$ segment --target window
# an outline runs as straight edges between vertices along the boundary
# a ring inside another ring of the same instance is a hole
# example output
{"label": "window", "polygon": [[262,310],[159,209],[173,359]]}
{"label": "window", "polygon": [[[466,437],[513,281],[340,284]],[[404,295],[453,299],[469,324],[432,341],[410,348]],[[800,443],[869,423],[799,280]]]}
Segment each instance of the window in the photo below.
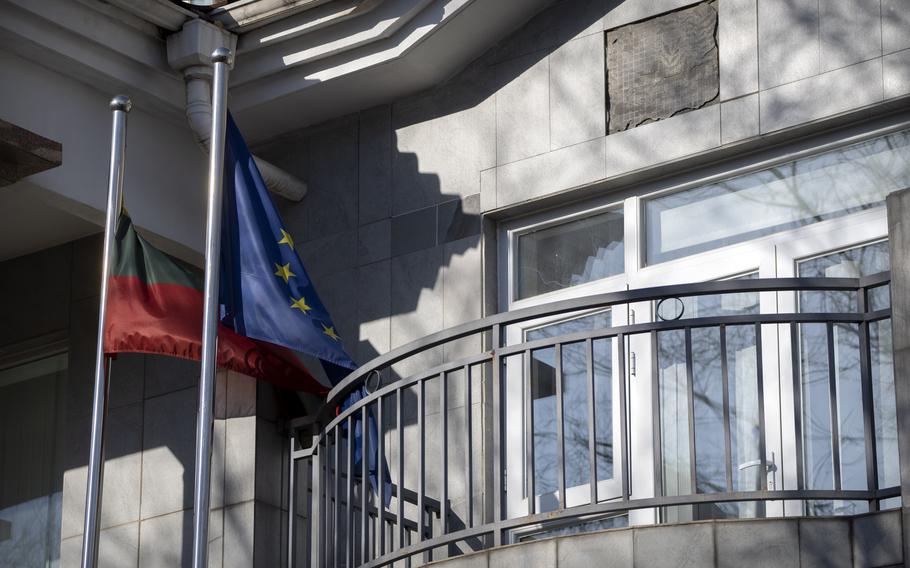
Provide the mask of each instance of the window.
{"label": "window", "polygon": [[644,207],[646,230],[646,264],[653,264],[756,238],[765,235],[882,205],[886,194],[910,185],[910,132],[903,131],[726,180],[646,200]]}
{"label": "window", "polygon": [[0,560],[7,566],[56,566],[59,561],[63,450],[62,396],[67,374],[67,353],[61,353],[0,371]]}
{"label": "window", "polygon": [[624,269],[623,217],[622,211],[608,211],[602,213],[529,231],[519,235],[517,239],[517,297],[521,299],[597,280],[622,273]]}

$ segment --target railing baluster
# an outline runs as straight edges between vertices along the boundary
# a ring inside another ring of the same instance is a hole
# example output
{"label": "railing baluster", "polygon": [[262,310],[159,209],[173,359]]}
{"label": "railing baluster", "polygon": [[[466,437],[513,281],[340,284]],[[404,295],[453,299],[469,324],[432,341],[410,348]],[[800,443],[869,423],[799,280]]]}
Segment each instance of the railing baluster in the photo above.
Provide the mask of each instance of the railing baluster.
{"label": "railing baluster", "polygon": [[534,448],[533,425],[534,420],[533,409],[533,385],[534,379],[531,372],[531,352],[527,349],[523,354],[523,380],[525,387],[524,413],[526,470],[526,490],[528,501],[528,514],[533,515],[536,511],[536,499],[534,461]]}
{"label": "railing baluster", "polygon": [[[339,541],[340,535],[339,524],[341,492],[341,427],[339,425],[335,427],[335,441],[334,448],[335,468],[333,481],[335,486],[334,491],[333,524],[333,548],[332,557],[333,563],[337,565],[339,561]],[[353,535],[348,538],[353,539]]]}
{"label": "railing baluster", "polygon": [[830,411],[832,446],[832,457],[834,480],[834,490],[841,490],[840,444],[838,410],[836,356],[835,358],[834,327],[830,321],[826,324],[828,356],[829,400]]}
{"label": "railing baluster", "polygon": [[287,521],[287,564],[288,568],[294,568],[295,559],[296,529],[296,510],[297,486],[296,482],[297,472],[297,464],[294,456],[296,448],[295,444],[296,440],[296,434],[292,431],[289,438],[288,457],[288,498]]}
{"label": "railing baluster", "polygon": [[791,348],[791,356],[794,408],[794,423],[796,459],[797,489],[805,489],[803,449],[802,416],[801,391],[801,375],[799,333],[799,324],[795,321],[790,321]]}
{"label": "railing baluster", "polygon": [[354,539],[354,528],[355,524],[354,517],[354,496],[353,492],[354,480],[353,472],[354,470],[354,426],[353,415],[349,415],[345,421],[348,434],[347,452],[346,497],[346,508],[347,512],[346,521],[346,533],[348,534],[347,543],[345,547],[347,566],[353,566],[355,561]]}
{"label": "railing baluster", "polygon": [[397,549],[400,549],[406,546],[404,541],[405,537],[404,520],[404,475],[405,471],[404,466],[404,438],[402,414],[402,404],[403,400],[402,391],[400,387],[395,390],[396,396],[396,431],[398,446],[398,471],[396,503],[397,508],[396,515]]}
{"label": "railing baluster", "polygon": [[688,432],[690,477],[690,493],[698,493],[697,486],[696,440],[695,434],[694,411],[694,386],[693,359],[691,333],[691,327],[685,327],[685,356],[686,362],[687,396]]}
{"label": "railing baluster", "polygon": [[[328,460],[327,436],[323,435],[319,440],[313,471],[313,500],[316,509],[315,514],[316,518],[315,529],[312,539],[316,546],[315,561],[315,566],[320,567],[327,565],[325,552],[326,544],[325,538],[327,525],[326,521],[327,507],[327,502],[325,498],[327,477],[326,465]],[[318,422],[315,426],[318,432],[322,432],[321,426]]]}
{"label": "railing baluster", "polygon": [[730,417],[729,382],[726,336],[726,325],[719,325],[719,331],[722,387],[723,405],[724,448],[726,483],[726,491],[733,492],[732,446]]}
{"label": "railing baluster", "polygon": [[465,387],[465,453],[465,482],[466,517],[465,524],[466,528],[472,528],[474,524],[473,519],[473,447],[472,400],[472,388],[471,365],[464,365]]}
{"label": "railing baluster", "polygon": [[761,472],[759,489],[764,491],[768,489],[767,479],[768,475],[765,417],[764,394],[763,360],[762,341],[762,325],[759,323],[755,323],[756,361],[757,397],[758,411],[759,437],[759,455]]}
{"label": "railing baluster", "polygon": [[378,494],[376,498],[377,504],[376,529],[376,535],[378,539],[377,557],[385,554],[385,536],[386,534],[384,516],[385,510],[385,486],[387,482],[385,478],[386,473],[385,468],[386,459],[385,452],[383,398],[380,396],[377,401],[377,449],[378,453],[377,466],[377,488]]}
{"label": "railing baluster", "polygon": [[651,353],[652,413],[652,428],[653,446],[652,450],[654,474],[654,493],[655,497],[663,496],[662,461],[661,416],[660,393],[660,383],[658,343],[658,336],[656,331],[652,330],[650,334]]}
{"label": "railing baluster", "polygon": [[[628,417],[626,383],[625,350],[625,335],[620,333],[616,338],[618,349],[618,362],[619,368],[616,375],[619,383],[620,440],[620,444],[621,474],[622,500],[628,500],[631,490],[630,457],[628,433]],[[617,453],[614,446],[614,462]]]}
{"label": "railing baluster", "polygon": [[369,475],[368,466],[370,452],[373,448],[369,448],[369,433],[368,412],[369,404],[365,404],[360,408],[361,418],[361,484],[360,482],[361,494],[361,563],[367,562],[369,554],[368,538],[369,528],[369,507],[368,498],[370,491]]}
{"label": "railing baluster", "polygon": [[[865,321],[859,324],[859,339],[862,403],[864,419],[864,437],[866,464],[867,487],[874,490],[878,490],[878,476],[877,449],[875,445],[875,422],[871,378],[871,356],[869,338],[869,322]],[[858,312],[863,313],[868,312],[867,291],[864,287],[857,290],[857,298]],[[869,503],[871,511],[877,511],[879,507],[878,499]]]}
{"label": "railing baluster", "polygon": [[563,384],[562,361],[562,344],[558,343],[554,346],[555,368],[556,412],[557,427],[556,428],[558,479],[558,508],[562,509],[568,506],[565,496],[566,486],[565,477],[565,455],[564,432],[564,401]]}
{"label": "railing baluster", "polygon": [[594,504],[598,502],[597,491],[596,444],[596,434],[595,389],[593,342],[591,338],[587,338],[585,342],[586,370],[587,407],[588,421],[588,449],[590,489],[590,503]]}
{"label": "railing baluster", "polygon": [[448,534],[449,507],[448,486],[448,450],[447,446],[448,438],[448,418],[447,373],[444,371],[439,374],[440,386],[440,396],[439,400],[440,410],[440,419],[441,423],[440,434],[441,442],[440,447],[441,467],[441,490],[440,513],[440,526],[441,534]]}
{"label": "railing baluster", "polygon": [[[505,486],[503,476],[503,446],[501,442],[504,406],[502,402],[502,362],[499,355],[499,351],[502,344],[502,332],[499,324],[494,324],[492,328],[492,348],[491,377],[493,432],[492,446],[491,450],[493,462],[493,512],[491,522],[497,525],[503,517],[503,511]],[[493,547],[499,547],[502,543],[502,531],[496,528],[493,533]]]}
{"label": "railing baluster", "polygon": [[[425,517],[426,513],[425,496],[425,411],[424,407],[425,389],[425,381],[421,380],[417,383],[418,441],[418,494],[417,501],[418,531],[417,538],[418,542],[422,542],[425,538]],[[424,562],[428,561],[428,556],[425,552],[423,558]]]}

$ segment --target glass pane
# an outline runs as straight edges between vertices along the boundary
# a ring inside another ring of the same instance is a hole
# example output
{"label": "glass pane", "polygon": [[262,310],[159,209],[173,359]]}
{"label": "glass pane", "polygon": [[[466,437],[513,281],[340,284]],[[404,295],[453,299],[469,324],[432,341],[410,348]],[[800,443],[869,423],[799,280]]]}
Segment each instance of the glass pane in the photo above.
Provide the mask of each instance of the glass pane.
{"label": "glass pane", "polygon": [[554,496],[548,496],[558,489],[557,467],[558,451],[556,436],[555,354],[555,348],[548,348],[533,351],[531,365],[531,396],[533,419],[532,427],[534,444],[534,473],[536,494],[549,497],[541,499],[540,512],[555,509],[557,504]]}
{"label": "glass pane", "polygon": [[[759,292],[742,292],[740,293],[716,294],[700,296],[678,297],[671,297],[655,302],[655,312],[659,320],[667,321],[698,318],[753,314],[758,314],[760,309],[759,302]],[[733,278],[733,280],[749,280],[759,278],[758,271]]]}
{"label": "glass pane", "polygon": [[0,372],[0,560],[4,566],[56,566],[59,560],[62,481],[62,401],[67,369],[67,357],[65,353]]}
{"label": "glass pane", "polygon": [[867,490],[867,480],[864,417],[862,399],[859,340],[859,326],[855,324],[836,324],[833,329],[835,346],[835,371],[841,478],[841,487],[846,490]]}
{"label": "glass pane", "polygon": [[900,485],[899,456],[897,438],[896,403],[892,354],[891,320],[885,320],[870,323],[869,328],[871,372],[876,451],[879,488],[886,488]]}
{"label": "glass pane", "polygon": [[[548,348],[532,351],[532,389],[535,479],[536,493],[541,496],[541,512],[555,508],[558,486],[558,443],[556,439],[556,387],[555,348]],[[583,341],[562,345],[563,398],[563,420],[566,488],[584,486],[590,483],[587,371],[588,356]],[[594,376],[595,413],[595,462],[598,480],[613,479],[613,434],[612,376],[613,338],[605,338],[592,341]],[[611,324],[611,312],[607,310],[527,330],[525,335],[527,341],[559,336],[580,331],[588,331],[608,328]],[[570,506],[582,503],[568,502]]]}
{"label": "glass pane", "polygon": [[647,200],[644,206],[646,229],[646,261],[652,264],[752,239],[757,237],[882,205],[886,194],[910,185],[910,132],[899,132],[814,156],[800,159],[771,168],[688,190]]}
{"label": "glass pane", "polygon": [[726,483],[723,387],[719,327],[691,329],[693,368],[693,395],[696,459],[696,491],[700,493],[726,492]]}
{"label": "glass pane", "polygon": [[757,352],[755,328],[751,326],[728,326],[726,333],[726,353],[728,369],[731,442],[731,456],[733,472],[733,491],[748,491],[761,489],[762,479],[760,445],[759,396],[757,368]]}
{"label": "glass pane", "polygon": [[[890,255],[888,241],[883,241],[799,262],[798,273],[799,277],[816,278],[856,278],[876,274],[890,270]],[[850,291],[806,291],[799,294],[800,311],[807,313],[821,313],[825,312],[844,313],[853,312],[858,309],[857,294]],[[869,308],[875,310],[890,307],[889,286],[882,286],[869,291]]]}
{"label": "glass pane", "polygon": [[624,271],[623,216],[622,211],[611,211],[539,229],[519,236],[517,240],[517,297],[521,299],[620,274]]}
{"label": "glass pane", "polygon": [[824,324],[816,323],[800,324],[800,354],[801,385],[803,446],[804,456],[803,470],[807,489],[833,489],[833,458],[830,401],[830,384],[828,366],[827,332]]}
{"label": "glass pane", "polygon": [[595,425],[596,476],[598,481],[613,479],[614,475],[614,454],[619,451],[619,440],[614,445],[613,426],[613,370],[612,365],[613,345],[614,341],[611,337],[593,341],[594,367]]}
{"label": "glass pane", "polygon": [[[658,332],[658,357],[660,418],[662,491],[664,495],[683,495],[692,493],[689,444],[688,384],[686,366],[685,335],[683,330]],[[668,509],[664,513],[671,516],[666,521],[676,521],[691,520],[691,508],[687,507]]]}

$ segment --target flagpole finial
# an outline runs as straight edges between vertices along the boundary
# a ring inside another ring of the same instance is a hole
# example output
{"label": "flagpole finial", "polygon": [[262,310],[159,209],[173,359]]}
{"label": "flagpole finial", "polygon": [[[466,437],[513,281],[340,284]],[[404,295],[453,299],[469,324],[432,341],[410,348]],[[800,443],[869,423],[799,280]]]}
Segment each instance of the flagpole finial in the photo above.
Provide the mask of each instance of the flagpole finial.
{"label": "flagpole finial", "polygon": [[130,98],[125,95],[116,95],[111,99],[110,106],[111,111],[119,111],[130,112],[132,104]]}
{"label": "flagpole finial", "polygon": [[217,47],[212,53],[212,63],[225,63],[230,66],[234,65],[233,64],[233,54],[231,50],[225,47]]}

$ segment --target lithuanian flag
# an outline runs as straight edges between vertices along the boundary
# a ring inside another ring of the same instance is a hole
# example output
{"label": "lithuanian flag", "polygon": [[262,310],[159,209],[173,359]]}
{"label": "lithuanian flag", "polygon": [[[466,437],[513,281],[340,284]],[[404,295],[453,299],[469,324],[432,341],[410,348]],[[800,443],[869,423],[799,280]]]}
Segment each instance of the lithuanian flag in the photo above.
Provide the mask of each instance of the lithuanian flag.
{"label": "lithuanian flag", "polygon": [[[110,277],[103,349],[109,354],[130,352],[173,356],[197,361],[201,359],[201,347],[203,304],[203,277],[200,270],[158,250],[137,233],[129,216],[124,211],[120,216],[115,243],[115,255]],[[281,346],[249,338],[219,324],[217,362],[218,366],[273,383],[279,387],[324,394],[328,390],[310,374],[293,351]]]}

